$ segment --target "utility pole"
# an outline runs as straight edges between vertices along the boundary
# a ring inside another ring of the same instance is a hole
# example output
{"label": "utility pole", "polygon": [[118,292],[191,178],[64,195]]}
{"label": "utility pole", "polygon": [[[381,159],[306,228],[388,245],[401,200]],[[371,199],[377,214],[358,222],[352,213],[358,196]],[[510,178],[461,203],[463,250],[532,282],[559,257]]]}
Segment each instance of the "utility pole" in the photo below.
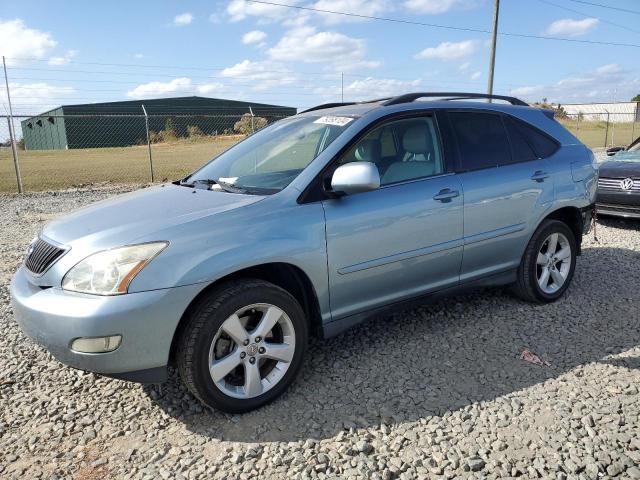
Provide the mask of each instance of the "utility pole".
{"label": "utility pole", "polygon": [[21,175],[19,165],[16,144],[15,127],[13,121],[12,107],[9,88],[8,79],[5,56],[3,54],[3,65],[7,97],[9,110],[9,117],[8,122],[10,137],[12,148],[12,152],[17,183],[18,193],[23,193],[23,188]]}
{"label": "utility pole", "polygon": [[492,40],[490,52],[490,60],[488,80],[488,86],[487,93],[492,96],[493,93],[494,74],[495,64],[496,47],[498,26],[499,10],[499,6],[500,0],[494,0],[494,12],[493,23]]}

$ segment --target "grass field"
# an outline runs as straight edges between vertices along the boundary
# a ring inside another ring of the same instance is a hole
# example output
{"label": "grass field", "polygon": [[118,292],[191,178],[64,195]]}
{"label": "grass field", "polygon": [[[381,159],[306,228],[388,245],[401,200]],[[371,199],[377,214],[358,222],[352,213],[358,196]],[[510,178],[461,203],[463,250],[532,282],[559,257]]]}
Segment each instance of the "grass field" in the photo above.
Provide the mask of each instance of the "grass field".
{"label": "grass field", "polygon": [[[150,180],[148,149],[146,145],[117,148],[18,151],[19,161],[25,191],[54,190],[106,182],[113,183],[144,183]],[[171,143],[152,145],[152,156],[156,181],[178,179],[227,149],[241,139],[243,136],[227,136],[197,141],[178,141]],[[17,191],[13,162],[10,148],[1,148],[0,153],[0,192],[13,192]]]}
{"label": "grass field", "polygon": [[607,132],[606,122],[579,122],[575,119],[561,119],[560,122],[585,144],[591,148],[599,148],[607,146],[620,145],[628,145],[634,139],[640,136],[640,123],[635,122],[635,129],[633,123],[610,123],[608,133]]}
{"label": "grass field", "polygon": [[[150,180],[148,153],[147,145],[117,148],[19,151],[19,160],[25,191],[54,190],[100,183],[144,183]],[[152,144],[152,152],[156,181],[173,180],[183,176],[230,147],[244,137],[238,136],[207,137],[196,141],[180,140],[170,143]],[[605,134],[607,138],[606,145],[628,145],[634,137],[640,136],[640,123],[624,123],[610,124],[607,135],[606,122],[579,122],[569,119],[560,122],[590,148],[605,147]],[[17,191],[11,149],[2,147],[0,151],[0,192],[13,192]]]}

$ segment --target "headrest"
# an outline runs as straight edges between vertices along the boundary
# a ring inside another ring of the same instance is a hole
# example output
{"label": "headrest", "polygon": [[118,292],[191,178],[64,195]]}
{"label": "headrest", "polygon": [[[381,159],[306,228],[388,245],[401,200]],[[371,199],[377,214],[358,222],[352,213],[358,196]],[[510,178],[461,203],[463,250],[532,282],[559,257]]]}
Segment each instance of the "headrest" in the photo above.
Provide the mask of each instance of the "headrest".
{"label": "headrest", "polygon": [[403,147],[405,151],[415,154],[423,154],[425,155],[432,152],[433,148],[429,132],[428,131],[426,125],[416,125],[406,130],[403,136]]}
{"label": "headrest", "polygon": [[381,151],[381,145],[379,140],[371,139],[361,140],[355,151],[355,158],[359,161],[376,162],[380,159]]}

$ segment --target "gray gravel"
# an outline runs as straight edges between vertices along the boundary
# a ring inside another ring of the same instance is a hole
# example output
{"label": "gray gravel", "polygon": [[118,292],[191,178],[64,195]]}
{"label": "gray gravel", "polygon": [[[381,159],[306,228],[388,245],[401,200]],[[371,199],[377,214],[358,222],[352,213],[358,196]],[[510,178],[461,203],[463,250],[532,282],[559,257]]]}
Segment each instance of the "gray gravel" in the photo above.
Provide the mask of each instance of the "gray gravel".
{"label": "gray gravel", "polygon": [[[8,299],[8,283],[26,245],[46,220],[124,189],[103,189],[0,197],[0,478],[320,478],[508,478],[640,478],[640,310],[640,223],[605,220],[598,228],[599,244],[588,238],[572,285],[565,297],[553,305],[534,306],[517,301],[501,290],[486,290],[375,320],[328,341],[313,340],[301,376],[283,397],[263,409],[237,417],[204,410],[181,385],[175,374],[162,386],[142,386],[80,372],[63,366],[21,334],[14,321]],[[518,358],[526,347],[552,366],[534,366]]]}

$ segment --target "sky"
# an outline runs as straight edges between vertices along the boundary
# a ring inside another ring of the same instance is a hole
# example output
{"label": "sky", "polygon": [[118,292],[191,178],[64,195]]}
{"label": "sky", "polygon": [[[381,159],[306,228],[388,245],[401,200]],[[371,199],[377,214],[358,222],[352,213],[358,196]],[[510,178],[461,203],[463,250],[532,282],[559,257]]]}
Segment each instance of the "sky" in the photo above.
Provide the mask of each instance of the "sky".
{"label": "sky", "polygon": [[[0,14],[0,54],[6,56],[14,114],[33,114],[63,104],[194,95],[261,102],[303,108],[330,101],[362,100],[415,91],[487,91],[490,35],[494,0],[271,0],[281,4],[416,22],[424,25],[384,21],[239,0],[211,1],[67,1],[25,0],[18,2],[4,2]],[[640,92],[640,2],[636,0],[501,0],[494,93],[516,95],[528,101],[548,100],[558,103],[627,101]],[[0,88],[0,103],[6,112],[6,89]],[[547,38],[524,38],[511,35],[515,33]],[[583,41],[632,45],[600,45]]]}

